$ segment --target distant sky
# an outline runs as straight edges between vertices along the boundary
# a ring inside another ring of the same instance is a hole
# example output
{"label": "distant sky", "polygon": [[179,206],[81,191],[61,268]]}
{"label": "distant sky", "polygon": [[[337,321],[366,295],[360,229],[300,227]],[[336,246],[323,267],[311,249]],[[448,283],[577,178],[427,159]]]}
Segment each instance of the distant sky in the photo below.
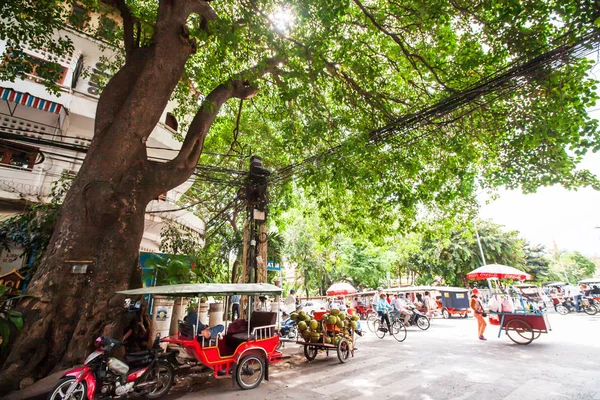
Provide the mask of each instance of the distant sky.
{"label": "distant sky", "polygon": [[[554,240],[559,249],[572,251],[577,250],[589,256],[600,256],[600,229],[596,229],[600,224],[600,192],[587,188],[576,191],[570,191],[560,187],[540,188],[537,193],[525,195],[521,192],[516,191],[500,190],[500,199],[488,204],[482,204],[480,211],[482,217],[503,225],[508,229],[520,231],[522,237],[526,238],[534,244],[542,244],[551,250]],[[595,174],[600,177],[600,153],[587,155],[580,167],[588,169]],[[598,103],[589,114],[593,117],[600,120],[600,112]],[[481,196],[480,202],[485,203],[485,198]]]}

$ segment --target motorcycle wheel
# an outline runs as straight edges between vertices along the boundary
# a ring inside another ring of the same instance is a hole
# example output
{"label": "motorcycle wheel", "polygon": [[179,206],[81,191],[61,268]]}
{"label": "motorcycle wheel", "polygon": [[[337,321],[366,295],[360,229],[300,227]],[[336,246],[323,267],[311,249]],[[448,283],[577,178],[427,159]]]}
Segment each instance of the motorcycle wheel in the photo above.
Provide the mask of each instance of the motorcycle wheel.
{"label": "motorcycle wheel", "polygon": [[157,384],[154,388],[150,393],[146,394],[146,398],[152,400],[157,399],[167,394],[172,386],[174,382],[174,370],[172,366],[168,362],[162,361],[158,361],[156,366],[154,370],[148,376],[147,380],[158,380]]}
{"label": "motorcycle wheel", "polygon": [[422,316],[417,319],[416,324],[421,330],[425,330],[429,329],[430,325],[430,322],[428,318]]}
{"label": "motorcycle wheel", "polygon": [[[66,400],[66,393],[70,386],[76,379],[75,377],[66,377],[61,379],[50,394],[47,400]],[[70,398],[72,400],[85,400],[87,397],[87,388],[85,382],[80,382],[75,389]]]}
{"label": "motorcycle wheel", "polygon": [[583,309],[586,314],[591,315],[595,315],[598,311],[596,307],[592,305],[589,305],[583,308]]}
{"label": "motorcycle wheel", "polygon": [[555,311],[561,315],[566,315],[569,313],[569,309],[563,305],[561,304],[559,304],[555,306]]}
{"label": "motorcycle wheel", "polygon": [[448,319],[451,318],[451,315],[447,309],[443,309],[442,311],[442,315],[444,319]]}

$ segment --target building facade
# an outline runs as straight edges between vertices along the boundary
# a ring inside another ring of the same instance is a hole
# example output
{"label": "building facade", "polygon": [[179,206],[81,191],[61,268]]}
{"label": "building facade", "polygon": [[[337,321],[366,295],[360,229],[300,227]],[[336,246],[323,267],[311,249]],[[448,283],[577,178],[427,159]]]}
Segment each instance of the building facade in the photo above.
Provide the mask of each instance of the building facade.
{"label": "building facade", "polygon": [[[26,74],[12,82],[0,81],[0,221],[25,211],[32,203],[49,202],[52,186],[64,175],[75,176],[82,163],[94,132],[94,119],[101,86],[108,78],[107,64],[119,56],[117,50],[96,37],[113,35],[115,27],[119,24],[119,16],[94,14],[79,5],[69,5],[70,18],[60,34],[68,36],[73,43],[74,50],[72,54],[59,57],[44,50],[27,47],[23,49],[33,64],[32,74]],[[183,194],[193,183],[192,179],[182,185],[160,196],[148,205],[145,224],[145,230],[140,250],[146,252],[158,252],[163,228],[167,223],[176,223],[181,229],[193,231],[204,235],[204,222],[187,209],[181,209],[176,203]],[[173,137],[178,128],[177,119],[171,114],[177,105],[170,102],[147,142],[149,158],[165,160],[174,158],[182,144]],[[60,66],[59,93],[54,94],[47,91],[41,78],[35,74],[36,66],[52,61]],[[0,258],[0,275],[19,267],[26,261],[18,257],[19,249],[14,248],[9,251],[3,248]],[[10,56],[10,45],[0,40],[0,54]]]}

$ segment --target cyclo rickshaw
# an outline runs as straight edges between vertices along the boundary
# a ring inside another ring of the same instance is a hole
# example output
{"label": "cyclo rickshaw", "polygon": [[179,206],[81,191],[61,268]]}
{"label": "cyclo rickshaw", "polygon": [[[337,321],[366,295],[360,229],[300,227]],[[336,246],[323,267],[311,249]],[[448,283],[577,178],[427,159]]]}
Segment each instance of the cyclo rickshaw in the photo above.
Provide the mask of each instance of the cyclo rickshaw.
{"label": "cyclo rickshaw", "polygon": [[[213,339],[198,335],[198,321],[193,325],[183,322],[179,323],[179,332],[175,335],[162,338],[160,342],[178,346],[199,363],[211,369],[217,379],[233,377],[241,389],[252,389],[258,386],[262,381],[269,378],[269,366],[282,360],[282,354],[278,350],[280,339],[277,330],[279,312],[252,311],[253,301],[247,301],[249,317],[246,321],[238,319],[225,327],[223,339],[218,335]],[[227,298],[226,307],[229,303],[229,296],[236,294],[242,296],[249,296],[249,300],[256,296],[272,295],[277,296],[281,295],[282,289],[270,284],[179,284],[175,285],[149,287],[123,291],[117,293],[131,296],[142,295],[160,295],[170,297],[193,297],[210,296],[223,296]],[[198,301],[198,320],[200,315],[200,301]]]}

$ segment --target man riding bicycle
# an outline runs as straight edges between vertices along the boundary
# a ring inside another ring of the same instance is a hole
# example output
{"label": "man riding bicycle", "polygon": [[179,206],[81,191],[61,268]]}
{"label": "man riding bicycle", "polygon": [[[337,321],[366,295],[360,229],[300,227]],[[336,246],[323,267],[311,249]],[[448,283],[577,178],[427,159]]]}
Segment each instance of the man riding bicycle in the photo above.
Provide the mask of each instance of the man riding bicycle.
{"label": "man riding bicycle", "polygon": [[388,303],[386,299],[385,294],[382,292],[376,305],[377,312],[381,319],[381,323],[383,326],[384,320],[386,324],[389,332],[391,330],[389,318],[387,312],[389,310],[392,308]]}

